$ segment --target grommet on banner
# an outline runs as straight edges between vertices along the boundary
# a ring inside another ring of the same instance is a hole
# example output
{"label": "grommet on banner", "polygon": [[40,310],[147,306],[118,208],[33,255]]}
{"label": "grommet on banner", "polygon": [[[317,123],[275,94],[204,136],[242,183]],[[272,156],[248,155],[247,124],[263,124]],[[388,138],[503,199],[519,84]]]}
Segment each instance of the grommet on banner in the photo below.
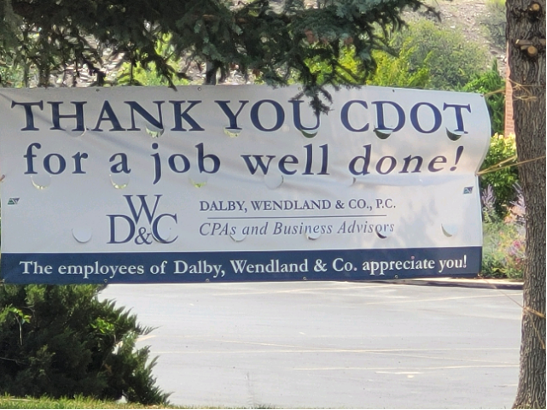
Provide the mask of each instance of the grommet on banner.
{"label": "grommet on banner", "polygon": [[79,227],[81,228],[72,228],[72,235],[77,242],[82,243],[86,243],[90,241],[92,237],[92,230],[88,228],[83,228]]}
{"label": "grommet on banner", "polygon": [[441,224],[441,227],[444,235],[448,237],[451,237],[456,235],[458,231],[458,227],[454,224]]}
{"label": "grommet on banner", "polygon": [[377,225],[375,231],[378,237],[382,239],[386,239],[392,235],[393,231],[389,229],[384,225]]}
{"label": "grommet on banner", "polygon": [[240,134],[242,130],[240,129],[236,130],[232,130],[226,127],[224,127],[224,133],[231,138],[237,138]]}
{"label": "grommet on banner", "polygon": [[264,182],[266,186],[270,189],[275,189],[282,185],[284,181],[284,177],[280,174],[266,174],[264,177]]}
{"label": "grommet on banner", "polygon": [[315,137],[318,133],[319,132],[309,132],[305,131],[302,129],[300,129],[300,131],[305,138],[310,139]]}
{"label": "grommet on banner", "polygon": [[342,185],[350,187],[354,185],[357,181],[356,177],[354,176],[347,176],[341,181]]}
{"label": "grommet on banner", "polygon": [[246,237],[246,235],[241,232],[237,232],[231,235],[230,234],[231,239],[235,242],[242,242]]}
{"label": "grommet on banner", "polygon": [[114,188],[119,189],[123,189],[127,187],[130,181],[130,177],[128,174],[122,173],[118,173],[114,174],[110,174],[110,179],[112,184]]}
{"label": "grommet on banner", "polygon": [[393,130],[389,129],[380,129],[376,128],[375,130],[374,128],[374,132],[378,138],[382,139],[386,139],[392,135]]}
{"label": "grommet on banner", "polygon": [[83,131],[73,130],[68,130],[66,131],[71,137],[76,138],[81,137],[85,135],[88,129],[89,128],[85,128]]}
{"label": "grommet on banner", "polygon": [[38,174],[36,175],[32,175],[31,178],[32,183],[35,188],[41,190],[45,189],[50,186],[51,182],[51,178],[49,174]]}
{"label": "grommet on banner", "polygon": [[158,138],[162,136],[165,130],[163,128],[159,128],[152,125],[146,125],[145,128],[148,135],[153,138]]}
{"label": "grommet on banner", "polygon": [[448,128],[447,127],[446,131],[448,138],[453,141],[456,141],[462,137],[463,133],[463,131],[457,131],[459,130],[452,131],[448,130]]}
{"label": "grommet on banner", "polygon": [[152,236],[155,241],[161,243],[171,243],[173,238],[172,237],[172,230],[170,227],[162,226],[158,226],[157,230]]}
{"label": "grommet on banner", "polygon": [[191,184],[197,188],[200,188],[206,185],[208,181],[208,177],[206,174],[198,172],[199,171],[192,170],[191,172],[190,170],[189,180]]}
{"label": "grommet on banner", "polygon": [[308,240],[318,240],[321,235],[321,233],[319,232],[307,232],[306,231],[305,236]]}

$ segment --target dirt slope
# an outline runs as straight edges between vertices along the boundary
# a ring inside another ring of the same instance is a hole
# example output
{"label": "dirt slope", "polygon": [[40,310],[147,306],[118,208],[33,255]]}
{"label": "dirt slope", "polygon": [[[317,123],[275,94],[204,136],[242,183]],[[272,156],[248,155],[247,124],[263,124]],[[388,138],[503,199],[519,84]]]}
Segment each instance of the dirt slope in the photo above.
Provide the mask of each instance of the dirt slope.
{"label": "dirt slope", "polygon": [[434,7],[440,11],[442,20],[441,24],[463,32],[468,39],[486,45],[490,52],[498,61],[498,68],[503,76],[505,74],[506,50],[498,48],[489,40],[485,27],[481,25],[481,21],[489,16],[485,0],[431,0],[425,3]]}

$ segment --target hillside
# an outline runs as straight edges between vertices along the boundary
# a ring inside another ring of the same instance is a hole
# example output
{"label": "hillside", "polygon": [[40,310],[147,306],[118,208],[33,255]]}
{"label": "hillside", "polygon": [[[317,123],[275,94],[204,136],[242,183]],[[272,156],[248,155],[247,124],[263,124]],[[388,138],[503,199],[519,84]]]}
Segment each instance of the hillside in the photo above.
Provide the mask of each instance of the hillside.
{"label": "hillside", "polygon": [[498,67],[502,75],[505,75],[506,49],[501,49],[493,44],[488,37],[486,28],[481,22],[485,19],[491,18],[491,16],[486,6],[486,0],[431,0],[426,3],[432,6],[439,10],[441,14],[441,24],[462,32],[469,40],[484,44],[489,50],[493,58],[498,59]]}
{"label": "hillside", "polygon": [[[495,46],[488,38],[486,28],[481,22],[490,16],[486,6],[486,0],[423,0],[429,5],[440,11],[442,25],[463,33],[468,40],[483,44],[497,61],[500,74],[505,75],[505,50]],[[73,84],[80,87],[87,87],[96,80],[95,75],[83,70],[75,80],[73,76],[73,67],[67,67],[67,71],[59,73],[55,83],[64,86],[69,86]],[[107,75],[107,81],[114,81],[119,75],[119,64],[122,56],[113,57],[107,53],[111,51],[107,48],[103,68]],[[199,67],[195,64],[189,64],[187,74],[193,84],[202,84],[205,76],[204,67]],[[253,83],[254,76],[250,74],[250,79],[246,79],[238,72],[234,70],[225,82],[231,84]],[[409,22],[421,17],[418,13],[407,13],[404,18]],[[315,6],[316,0],[305,0],[310,7]],[[284,0],[269,0],[273,3],[280,3]]]}

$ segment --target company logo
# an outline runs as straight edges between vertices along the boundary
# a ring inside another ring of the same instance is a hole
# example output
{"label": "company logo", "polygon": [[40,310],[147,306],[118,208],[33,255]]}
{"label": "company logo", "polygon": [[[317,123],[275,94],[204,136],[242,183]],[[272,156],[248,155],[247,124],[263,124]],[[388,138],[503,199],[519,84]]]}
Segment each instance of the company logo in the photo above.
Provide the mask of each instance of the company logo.
{"label": "company logo", "polygon": [[120,244],[127,243],[131,241],[138,245],[150,245],[155,241],[166,244],[172,243],[177,240],[178,236],[171,239],[165,232],[170,225],[177,223],[177,214],[170,214],[166,213],[158,214],[157,210],[162,195],[156,195],[152,196],[144,195],[123,195],[129,208],[129,214],[118,214],[108,215],[110,226],[110,237],[109,244]]}

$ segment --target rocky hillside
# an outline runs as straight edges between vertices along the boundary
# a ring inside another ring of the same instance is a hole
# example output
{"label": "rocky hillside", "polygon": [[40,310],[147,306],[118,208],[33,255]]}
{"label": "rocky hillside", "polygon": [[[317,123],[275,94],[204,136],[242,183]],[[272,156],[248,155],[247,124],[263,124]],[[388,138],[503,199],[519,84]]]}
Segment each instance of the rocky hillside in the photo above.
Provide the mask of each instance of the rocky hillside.
{"label": "rocky hillside", "polygon": [[489,13],[485,0],[431,0],[426,3],[441,11],[441,24],[460,31],[464,33],[469,40],[484,44],[489,49],[492,56],[498,60],[498,67],[502,75],[505,74],[506,50],[498,47],[489,39],[486,28],[482,22],[486,19],[493,17]]}
{"label": "rocky hillside", "polygon": [[[484,44],[494,58],[498,59],[498,67],[500,74],[505,75],[505,54],[506,50],[495,46],[490,40],[485,26],[481,23],[486,19],[490,17],[486,4],[486,0],[424,0],[425,3],[435,8],[440,12],[441,20],[441,24],[464,33],[467,38],[472,41]],[[202,67],[200,68],[192,64],[187,73],[192,80],[192,84],[200,84],[204,81],[205,74]],[[117,70],[118,60],[113,60],[107,57],[106,62],[105,70],[108,74],[108,80],[113,80],[117,75]],[[234,71],[227,80],[227,83],[238,84],[247,82],[240,73]],[[83,71],[79,79],[78,86],[86,86],[96,80]],[[409,22],[420,17],[418,14],[408,13],[405,18]],[[314,6],[316,0],[305,0],[310,7]],[[282,0],[269,0],[273,3],[282,2]]]}

